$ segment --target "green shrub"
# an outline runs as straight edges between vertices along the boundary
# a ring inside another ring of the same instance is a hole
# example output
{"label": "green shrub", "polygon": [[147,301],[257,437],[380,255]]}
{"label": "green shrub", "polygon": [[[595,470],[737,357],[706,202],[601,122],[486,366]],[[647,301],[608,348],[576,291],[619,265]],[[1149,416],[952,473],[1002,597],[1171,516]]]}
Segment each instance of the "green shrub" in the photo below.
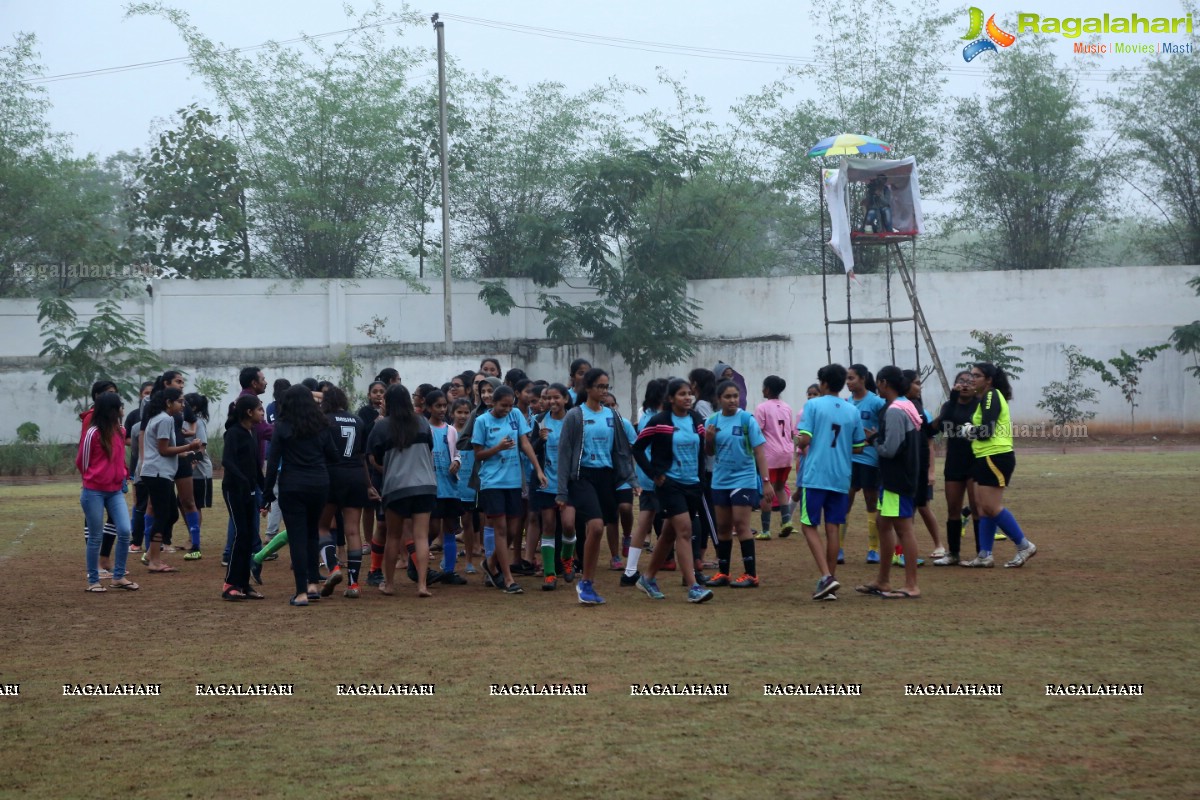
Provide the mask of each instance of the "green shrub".
{"label": "green shrub", "polygon": [[10,444],[0,445],[0,474],[5,476],[66,475],[75,472],[74,461],[77,445],[58,443],[35,443],[18,441]]}
{"label": "green shrub", "polygon": [[35,443],[39,441],[40,435],[40,427],[35,423],[28,421],[17,427],[17,438],[19,442],[26,443]]}
{"label": "green shrub", "polygon": [[223,430],[219,436],[216,431],[210,423],[209,436],[206,451],[213,465],[214,470],[219,468],[223,451]]}

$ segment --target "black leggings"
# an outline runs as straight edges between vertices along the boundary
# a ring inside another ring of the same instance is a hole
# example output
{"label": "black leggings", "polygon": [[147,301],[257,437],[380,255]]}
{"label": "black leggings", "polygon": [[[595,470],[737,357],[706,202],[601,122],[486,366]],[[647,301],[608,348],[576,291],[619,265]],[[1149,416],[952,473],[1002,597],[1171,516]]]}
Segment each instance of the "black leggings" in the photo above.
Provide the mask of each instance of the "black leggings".
{"label": "black leggings", "polygon": [[135,496],[135,503],[131,520],[131,544],[142,547],[144,536],[144,518],[149,496],[145,485],[140,481],[133,484]]}
{"label": "black leggings", "polygon": [[225,580],[226,584],[243,591],[249,591],[250,567],[252,540],[257,536],[256,527],[257,503],[253,492],[236,492],[224,489],[222,493],[228,510],[230,520],[234,523],[235,532]]}
{"label": "black leggings", "polygon": [[172,528],[179,516],[175,491],[175,481],[171,478],[142,476],[142,482],[146,486],[149,498],[154,514],[154,522],[152,540],[158,541],[164,545],[170,544]]}
{"label": "black leggings", "polygon": [[328,484],[292,487],[280,487],[279,502],[286,529],[297,595],[306,593],[308,584],[319,583],[318,557],[319,549],[319,520],[327,499]]}

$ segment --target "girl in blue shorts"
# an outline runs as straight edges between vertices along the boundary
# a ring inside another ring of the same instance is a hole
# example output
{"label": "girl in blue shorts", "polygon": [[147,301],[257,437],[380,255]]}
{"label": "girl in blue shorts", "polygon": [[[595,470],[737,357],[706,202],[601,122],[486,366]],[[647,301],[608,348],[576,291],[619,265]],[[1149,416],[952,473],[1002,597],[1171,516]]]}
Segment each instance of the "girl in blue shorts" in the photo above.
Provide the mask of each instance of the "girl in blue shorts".
{"label": "girl in blue shorts", "polygon": [[[751,511],[763,502],[772,503],[775,495],[769,476],[764,449],[766,440],[755,417],[740,407],[740,389],[734,381],[724,380],[717,387],[718,412],[706,421],[705,444],[707,453],[715,457],[712,484],[718,541],[717,546],[718,572],[705,583],[708,587],[731,586],[737,588],[753,588],[759,586],[755,561],[755,543],[750,527]],[[735,531],[738,538],[745,572],[735,581],[730,581],[732,538]]]}

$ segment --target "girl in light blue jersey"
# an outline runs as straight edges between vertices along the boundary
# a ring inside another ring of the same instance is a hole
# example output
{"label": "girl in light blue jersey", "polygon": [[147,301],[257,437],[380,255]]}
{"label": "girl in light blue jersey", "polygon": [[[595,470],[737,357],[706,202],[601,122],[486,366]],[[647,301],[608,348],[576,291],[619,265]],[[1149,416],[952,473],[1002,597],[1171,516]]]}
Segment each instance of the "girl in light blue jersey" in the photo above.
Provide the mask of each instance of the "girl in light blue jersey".
{"label": "girl in light blue jersey", "polygon": [[556,562],[557,543],[555,533],[561,523],[563,542],[562,560],[564,564],[574,558],[575,532],[575,508],[568,504],[559,506],[556,500],[559,468],[558,449],[565,417],[570,404],[568,387],[555,383],[547,387],[542,394],[543,401],[549,408],[537,420],[533,445],[548,482],[545,487],[537,487],[531,499],[531,506],[540,516],[540,545],[543,573],[542,591],[552,591],[557,587]]}
{"label": "girl in light blue jersey", "polygon": [[[706,419],[705,447],[708,454],[714,457],[712,485],[718,541],[716,546],[718,561],[718,573],[706,581],[708,587],[732,586],[738,588],[753,588],[758,586],[754,541],[750,527],[751,511],[763,502],[770,503],[774,501],[774,489],[770,481],[764,449],[766,440],[754,416],[740,407],[740,389],[734,381],[724,380],[717,386],[717,398],[720,411]],[[735,581],[730,580],[732,538],[735,532],[739,541],[744,568],[743,574]]]}
{"label": "girl in light blue jersey", "polygon": [[[478,548],[479,515],[476,506],[476,490],[469,483],[475,464],[475,455],[473,447],[460,447],[458,451],[458,462],[451,465],[451,471],[455,478],[460,503],[461,515],[460,521],[463,534],[463,544],[466,551],[465,573],[469,575],[476,573],[475,558],[479,555]],[[457,438],[460,442],[469,443],[469,438],[463,439],[472,416],[473,404],[470,397],[464,396],[455,400],[451,408],[452,419]]]}

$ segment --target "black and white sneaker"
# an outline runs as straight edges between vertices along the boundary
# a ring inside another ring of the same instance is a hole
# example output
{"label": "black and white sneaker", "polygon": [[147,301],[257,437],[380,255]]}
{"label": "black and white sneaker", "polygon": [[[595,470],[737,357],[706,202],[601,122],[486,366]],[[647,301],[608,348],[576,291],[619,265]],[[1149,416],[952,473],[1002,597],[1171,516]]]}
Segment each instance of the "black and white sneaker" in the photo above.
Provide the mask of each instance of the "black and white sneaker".
{"label": "black and white sneaker", "polygon": [[821,600],[832,594],[841,587],[838,581],[831,575],[827,575],[818,581],[815,592],[812,597],[813,600]]}

